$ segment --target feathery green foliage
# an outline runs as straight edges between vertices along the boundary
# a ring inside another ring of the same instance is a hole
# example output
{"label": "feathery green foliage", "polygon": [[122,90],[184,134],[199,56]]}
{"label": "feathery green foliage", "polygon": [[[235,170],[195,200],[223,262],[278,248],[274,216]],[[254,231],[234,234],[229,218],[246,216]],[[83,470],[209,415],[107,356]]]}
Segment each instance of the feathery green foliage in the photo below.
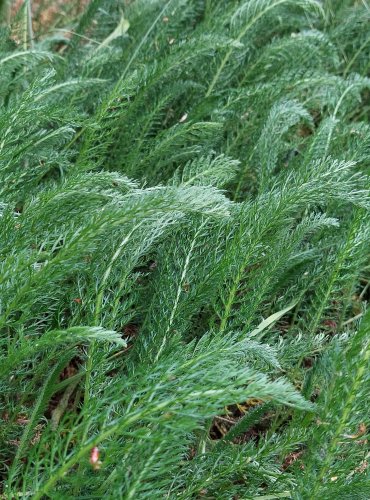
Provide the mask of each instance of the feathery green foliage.
{"label": "feathery green foliage", "polygon": [[10,17],[9,2],[1,2],[0,45],[0,461],[1,499],[69,498],[150,499],[162,498],[363,499],[370,498],[368,436],[369,355],[370,317],[366,309],[369,297],[370,189],[370,40],[369,31],[370,3],[365,0],[91,0],[78,16],[56,15],[46,27],[39,15],[54,2],[26,3]]}

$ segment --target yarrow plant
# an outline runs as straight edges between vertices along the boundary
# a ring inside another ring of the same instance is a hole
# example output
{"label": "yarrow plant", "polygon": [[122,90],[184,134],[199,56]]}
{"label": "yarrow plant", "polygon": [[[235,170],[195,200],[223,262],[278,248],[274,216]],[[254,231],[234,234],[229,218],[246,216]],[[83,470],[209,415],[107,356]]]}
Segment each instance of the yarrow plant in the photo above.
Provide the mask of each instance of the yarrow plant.
{"label": "yarrow plant", "polygon": [[370,384],[369,250],[370,78],[370,3],[366,0],[97,0],[86,2],[3,2],[0,39],[0,466],[1,498],[222,499],[369,499],[368,400]]}

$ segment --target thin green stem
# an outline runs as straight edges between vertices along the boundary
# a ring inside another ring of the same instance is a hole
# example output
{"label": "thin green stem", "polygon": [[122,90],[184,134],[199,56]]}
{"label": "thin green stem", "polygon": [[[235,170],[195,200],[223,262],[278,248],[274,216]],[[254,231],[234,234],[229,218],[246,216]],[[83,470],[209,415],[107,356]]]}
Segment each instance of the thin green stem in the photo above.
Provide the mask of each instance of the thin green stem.
{"label": "thin green stem", "polygon": [[[244,26],[236,38],[236,42],[240,42],[246,34],[254,25],[262,17],[271,10],[278,6],[290,1],[292,0],[278,0],[264,9],[263,9]],[[205,97],[209,97],[212,93],[221,75],[233,52],[234,47],[230,47],[221,62],[212,81],[211,82],[207,91]]]}
{"label": "thin green stem", "polygon": [[[94,326],[101,326],[101,315],[104,295],[107,283],[115,262],[116,262],[132,235],[143,223],[141,220],[125,237],[122,241],[113,255],[109,264],[103,276],[102,281],[97,296],[94,315]],[[84,406],[88,405],[90,398],[91,385],[92,373],[94,365],[94,356],[96,348],[96,341],[92,341],[89,346],[87,354],[86,373],[84,396]],[[83,440],[84,442],[86,440],[89,427],[87,424],[84,431]]]}
{"label": "thin green stem", "polygon": [[362,361],[358,366],[353,382],[340,419],[331,442],[330,446],[325,455],[325,458],[312,493],[312,498],[318,498],[320,489],[324,479],[327,475],[333,458],[338,449],[338,445],[353,409],[353,403],[359,392],[362,384],[364,376],[368,367],[368,363],[370,359],[370,347],[368,342],[363,349],[363,357]]}
{"label": "thin green stem", "polygon": [[356,52],[352,58],[348,63],[343,73],[343,75],[345,78],[348,74],[351,68],[355,62],[358,57],[366,46],[370,43],[370,36],[359,48]]}
{"label": "thin green stem", "polygon": [[224,313],[221,320],[220,329],[220,333],[224,332],[226,328],[231,312],[239,285],[241,278],[242,274],[240,270],[241,268],[240,268],[238,273],[234,281],[229,293],[228,299],[225,306]]}
{"label": "thin green stem", "polygon": [[327,282],[326,289],[323,297],[321,297],[315,314],[309,326],[308,330],[312,335],[316,333],[320,322],[329,300],[333,292],[334,285],[337,281],[344,264],[349,255],[353,245],[353,241],[359,229],[361,219],[357,216],[351,228],[345,245],[339,254],[334,267]]}
{"label": "thin green stem", "polygon": [[24,8],[24,15],[23,38],[23,48],[26,52],[29,48],[32,50],[34,46],[33,36],[32,19],[32,5],[31,0],[25,0],[23,10]]}
{"label": "thin green stem", "polygon": [[[95,114],[98,118],[98,122],[100,119],[105,113],[111,102],[119,91],[120,87],[133,63],[136,59],[140,51],[154,29],[155,27],[163,16],[167,9],[174,0],[168,0],[168,1],[153,22],[141,40],[131,57],[124,69],[120,77],[115,85],[113,89],[108,96],[102,103]],[[87,129],[86,126],[81,128],[81,129],[72,140],[66,147],[67,148],[71,147],[76,141],[80,137],[84,134]],[[90,145],[89,135],[83,148],[79,155],[79,159],[83,157],[84,153],[89,149]]]}

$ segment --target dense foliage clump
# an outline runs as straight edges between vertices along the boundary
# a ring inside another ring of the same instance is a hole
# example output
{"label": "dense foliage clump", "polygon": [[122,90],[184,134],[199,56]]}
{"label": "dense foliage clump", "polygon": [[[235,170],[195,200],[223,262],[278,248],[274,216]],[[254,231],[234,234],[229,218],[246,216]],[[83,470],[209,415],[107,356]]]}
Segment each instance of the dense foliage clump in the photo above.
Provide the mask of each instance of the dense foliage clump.
{"label": "dense foliage clump", "polygon": [[367,398],[369,394],[370,316],[365,307],[369,298],[370,166],[370,3],[366,0],[94,0],[82,2],[23,2],[18,11],[3,0],[0,45],[0,462],[1,498],[220,499],[366,499],[370,497]]}

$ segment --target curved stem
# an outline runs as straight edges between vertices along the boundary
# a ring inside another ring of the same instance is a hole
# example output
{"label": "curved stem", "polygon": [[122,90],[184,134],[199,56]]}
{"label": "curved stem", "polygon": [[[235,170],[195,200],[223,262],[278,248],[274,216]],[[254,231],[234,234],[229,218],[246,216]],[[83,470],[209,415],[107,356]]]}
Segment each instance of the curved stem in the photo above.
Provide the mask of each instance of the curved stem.
{"label": "curved stem", "polygon": [[[291,0],[277,0],[276,2],[268,6],[262,10],[245,25],[235,40],[236,42],[240,42],[245,35],[254,24],[269,11],[280,5],[290,1]],[[220,65],[217,70],[215,75],[206,93],[205,97],[209,97],[212,93],[221,75],[224,68],[228,62],[233,52],[234,47],[230,47],[222,60]]]}
{"label": "curved stem", "polygon": [[362,51],[366,46],[366,45],[370,43],[370,36],[360,47],[349,62],[346,67],[343,73],[343,76],[346,77],[351,68],[359,55],[360,55]]}

